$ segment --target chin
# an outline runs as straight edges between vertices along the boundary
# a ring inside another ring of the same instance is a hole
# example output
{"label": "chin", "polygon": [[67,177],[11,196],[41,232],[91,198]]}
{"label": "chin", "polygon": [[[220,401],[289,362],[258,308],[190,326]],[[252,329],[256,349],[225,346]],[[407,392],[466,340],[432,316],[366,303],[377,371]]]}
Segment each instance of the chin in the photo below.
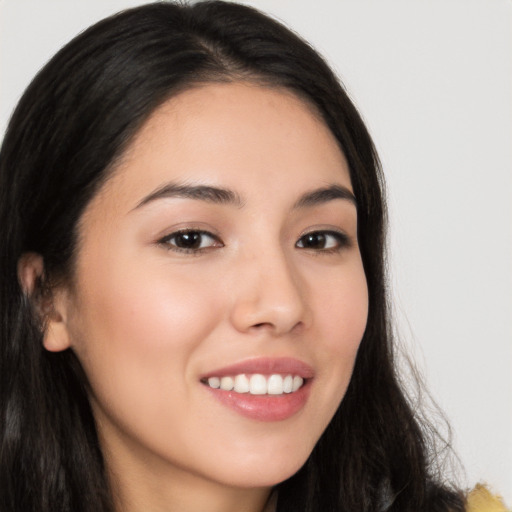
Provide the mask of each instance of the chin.
{"label": "chin", "polygon": [[248,460],[236,466],[231,466],[231,470],[222,475],[217,476],[225,480],[225,484],[235,487],[245,488],[268,487],[272,487],[279,484],[288,479],[298,472],[307,460],[309,452],[305,457],[289,459],[289,453],[287,458],[277,453],[271,460],[265,461],[261,461],[256,464],[252,461]]}

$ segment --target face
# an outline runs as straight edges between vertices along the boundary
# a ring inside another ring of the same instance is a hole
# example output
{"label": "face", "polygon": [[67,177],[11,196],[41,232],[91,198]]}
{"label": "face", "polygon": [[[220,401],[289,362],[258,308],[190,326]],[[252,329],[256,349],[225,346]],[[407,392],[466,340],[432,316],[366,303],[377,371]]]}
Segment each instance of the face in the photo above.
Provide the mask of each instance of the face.
{"label": "face", "polygon": [[347,388],[367,317],[367,288],[357,240],[357,214],[346,161],[331,133],[310,107],[289,92],[245,84],[212,84],[186,91],[161,106],[143,127],[115,171],[88,206],[79,225],[80,238],[74,276],[60,298],[62,330],[49,328],[62,344],[48,336],[47,349],[69,344],[81,361],[90,382],[91,401],[108,463],[125,471],[167,472],[175,478],[194,478],[238,488],[272,486],[294,474],[305,461],[339,405]]}

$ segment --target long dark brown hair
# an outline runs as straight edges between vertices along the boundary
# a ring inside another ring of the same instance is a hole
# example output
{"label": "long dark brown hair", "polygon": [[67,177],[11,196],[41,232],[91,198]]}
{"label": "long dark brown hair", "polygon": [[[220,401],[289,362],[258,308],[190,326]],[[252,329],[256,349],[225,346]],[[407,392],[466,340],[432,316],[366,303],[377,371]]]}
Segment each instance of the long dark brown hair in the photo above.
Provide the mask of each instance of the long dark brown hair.
{"label": "long dark brown hair", "polygon": [[[0,152],[0,511],[35,512],[112,512],[113,507],[95,425],[88,399],[86,377],[73,351],[50,353],[41,346],[44,327],[34,309],[35,298],[51,291],[51,282],[71,275],[80,216],[142,124],[160,104],[179,92],[203,82],[244,81],[286,88],[314,106],[335,136],[349,164],[352,185],[358,201],[358,238],[369,290],[369,317],[350,385],[340,407],[302,469],[278,487],[278,512],[464,511],[461,496],[439,481],[430,464],[435,455],[424,426],[398,383],[391,339],[384,264],[385,214],[381,168],[371,139],[357,110],[324,60],[304,41],[277,22],[249,7],[215,1],[185,5],[163,2],[128,10],[99,22],[70,42],[40,71],[23,96],[12,117]],[[35,252],[43,257],[45,272],[30,299],[20,288],[16,267],[22,253]]]}

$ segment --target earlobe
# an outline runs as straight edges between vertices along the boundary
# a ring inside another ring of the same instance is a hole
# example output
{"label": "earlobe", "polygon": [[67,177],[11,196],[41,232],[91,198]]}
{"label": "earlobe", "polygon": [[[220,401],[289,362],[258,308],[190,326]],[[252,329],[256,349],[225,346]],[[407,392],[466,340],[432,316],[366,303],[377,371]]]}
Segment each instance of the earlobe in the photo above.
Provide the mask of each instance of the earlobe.
{"label": "earlobe", "polygon": [[48,318],[47,316],[43,341],[43,345],[45,349],[51,352],[58,352],[70,348],[70,339],[68,329],[65,321],[61,314],[54,310]]}
{"label": "earlobe", "polygon": [[46,350],[53,352],[58,352],[70,348],[70,339],[67,320],[68,320],[68,305],[69,305],[67,289],[61,287],[48,291],[49,296],[44,298],[44,323],[45,321],[43,344]]}
{"label": "earlobe", "polygon": [[54,352],[63,351],[70,347],[70,340],[66,320],[67,303],[65,290],[52,290],[45,285],[44,270],[44,264],[42,256],[36,253],[29,252],[22,255],[18,262],[18,278],[23,291],[33,304],[35,313],[38,315],[44,331],[43,344],[46,350]]}

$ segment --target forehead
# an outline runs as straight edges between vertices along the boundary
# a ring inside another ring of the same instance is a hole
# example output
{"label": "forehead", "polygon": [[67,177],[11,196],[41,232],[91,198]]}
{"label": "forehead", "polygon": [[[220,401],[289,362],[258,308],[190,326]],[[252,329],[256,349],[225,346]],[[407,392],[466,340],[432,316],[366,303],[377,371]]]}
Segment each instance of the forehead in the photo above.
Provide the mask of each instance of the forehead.
{"label": "forehead", "polygon": [[150,184],[157,186],[166,180],[204,182],[211,184],[227,184],[238,189],[263,187],[293,192],[294,187],[318,187],[338,182],[351,189],[347,163],[336,140],[313,106],[287,90],[246,83],[224,83],[198,86],[174,96],[157,109],[139,131],[115,170],[113,180],[135,190],[145,190]]}

